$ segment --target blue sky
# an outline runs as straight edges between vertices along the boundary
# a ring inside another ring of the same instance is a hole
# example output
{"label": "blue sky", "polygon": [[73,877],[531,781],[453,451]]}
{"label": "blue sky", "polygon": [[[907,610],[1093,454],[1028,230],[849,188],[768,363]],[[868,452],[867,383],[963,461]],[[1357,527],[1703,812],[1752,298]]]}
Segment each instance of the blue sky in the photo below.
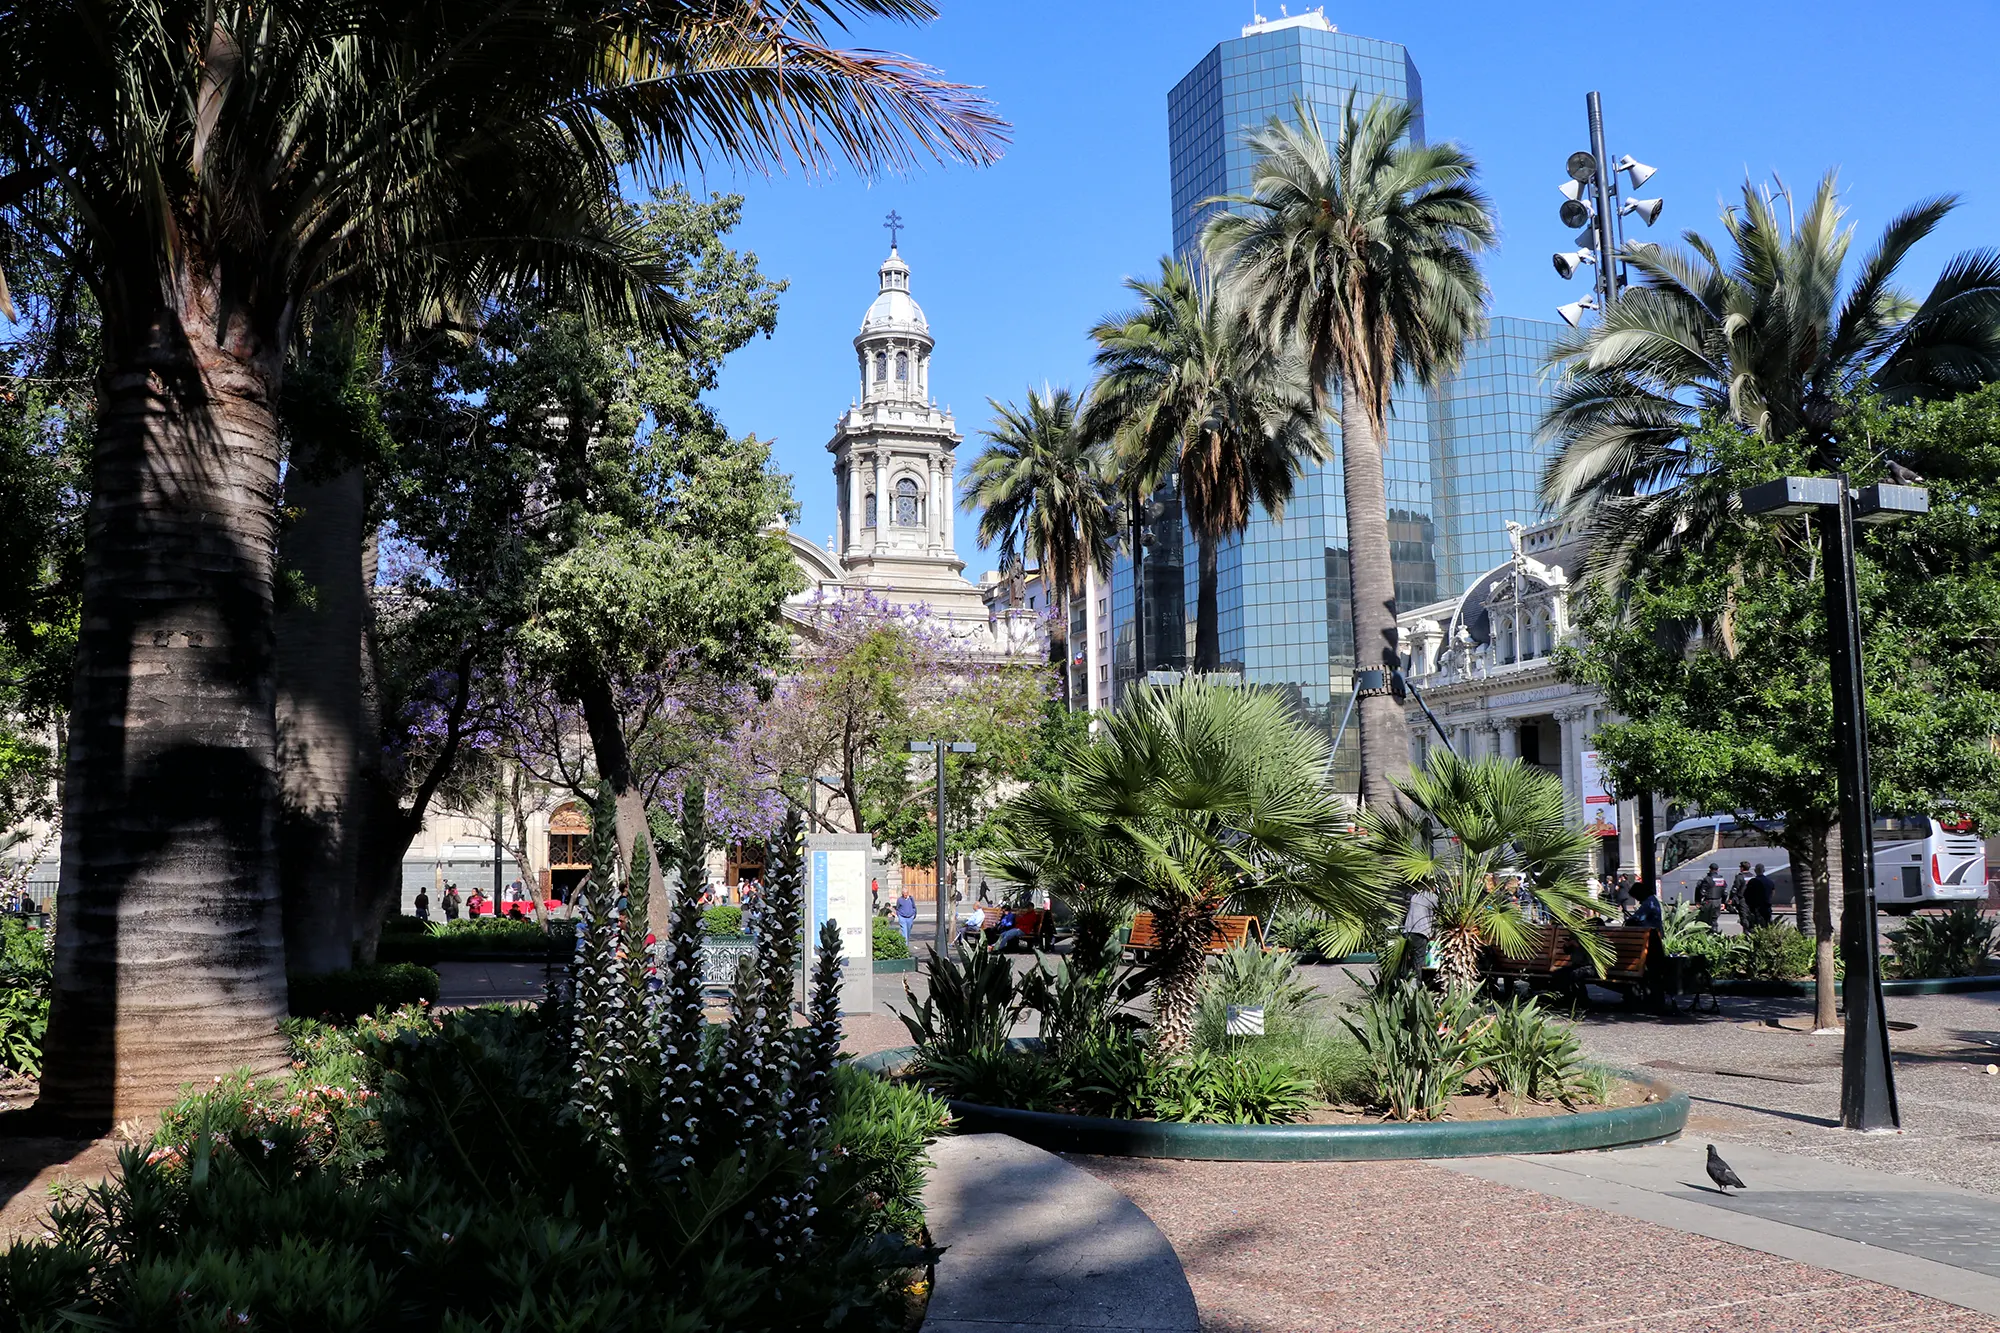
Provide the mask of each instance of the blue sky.
{"label": "blue sky", "polygon": [[[937,343],[932,390],[957,415],[962,469],[978,450],[989,397],[1021,399],[1029,385],[1087,383],[1090,323],[1126,304],[1122,279],[1154,270],[1169,242],[1166,92],[1217,42],[1237,35],[1252,6],[1235,0],[1173,0],[1094,7],[1043,0],[938,0],[945,14],[932,26],[860,28],[844,44],[901,50],[985,90],[1014,128],[1007,157],[983,171],[957,167],[868,182],[843,171],[823,178],[710,176],[691,185],[748,196],[736,243],[757,253],[766,272],[789,279],[776,333],[733,356],[712,399],[731,429],[775,440],[779,465],[794,475],[805,537],[824,544],[834,529],[828,436],[853,391],[851,339],[875,290],[875,269],[888,249],[882,216],[893,207],[908,223],[901,247]],[[1552,319],[1554,305],[1584,294],[1588,277],[1564,284],[1548,260],[1572,235],[1555,218],[1564,156],[1585,145],[1584,92],[1602,90],[1611,155],[1630,154],[1661,169],[1643,193],[1668,200],[1654,238],[1669,239],[1690,225],[1713,235],[1719,199],[1775,170],[1801,195],[1838,165],[1860,252],[1893,213],[1928,194],[1959,192],[1960,207],[1905,270],[1909,287],[1925,286],[1953,251],[2000,244],[2000,188],[1991,147],[2000,131],[1999,5],[1986,0],[1881,4],[1697,0],[1600,9],[1568,3],[1364,3],[1328,4],[1327,18],[1344,31],[1405,43],[1423,76],[1429,137],[1458,140],[1476,155],[1499,215],[1503,243],[1486,261],[1495,313]],[[1645,17],[1643,37],[1629,19],[1607,43],[1585,32],[1594,13]],[[990,565],[961,517],[958,544],[972,578]]]}

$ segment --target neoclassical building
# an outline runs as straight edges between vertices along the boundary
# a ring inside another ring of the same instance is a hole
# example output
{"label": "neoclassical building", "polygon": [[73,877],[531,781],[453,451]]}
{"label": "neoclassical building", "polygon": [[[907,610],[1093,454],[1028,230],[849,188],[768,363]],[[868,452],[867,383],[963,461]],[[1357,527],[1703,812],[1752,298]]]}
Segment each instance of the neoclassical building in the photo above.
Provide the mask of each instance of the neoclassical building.
{"label": "neoclassical building", "polygon": [[910,292],[910,269],[894,247],[878,271],[878,290],[852,342],[859,380],[856,397],[838,417],[826,448],[833,457],[838,526],[827,550],[791,532],[787,539],[809,587],[794,599],[795,621],[805,627],[805,608],[814,601],[866,594],[897,607],[922,608],[948,625],[969,651],[989,660],[1038,660],[1046,654],[1046,638],[1039,615],[1030,609],[994,605],[983,589],[1001,578],[993,572],[979,586],[967,580],[955,547],[956,448],[962,441],[950,411],[937,405],[929,390],[934,341],[925,314]]}
{"label": "neoclassical building", "polygon": [[[1575,818],[1586,826],[1616,831],[1617,864],[1629,869],[1636,865],[1636,813],[1633,802],[1610,800],[1597,771],[1592,737],[1602,725],[1618,720],[1597,691],[1559,679],[1551,654],[1573,636],[1569,597],[1582,568],[1586,543],[1555,522],[1528,527],[1508,522],[1512,553],[1455,598],[1405,611],[1399,617],[1409,677],[1461,757],[1492,755],[1521,759],[1560,775]],[[1406,706],[1417,761],[1441,741],[1414,696]]]}

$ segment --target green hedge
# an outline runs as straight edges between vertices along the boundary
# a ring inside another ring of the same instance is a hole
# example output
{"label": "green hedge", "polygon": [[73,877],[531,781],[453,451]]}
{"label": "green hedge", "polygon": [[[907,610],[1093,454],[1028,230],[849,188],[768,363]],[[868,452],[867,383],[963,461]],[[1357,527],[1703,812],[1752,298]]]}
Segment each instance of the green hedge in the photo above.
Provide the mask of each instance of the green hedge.
{"label": "green hedge", "polygon": [[876,920],[873,925],[873,956],[878,959],[905,959],[911,957],[911,951],[897,926],[887,921]]}
{"label": "green hedge", "polygon": [[[424,923],[408,917],[395,917],[386,922],[376,956],[381,963],[434,963],[445,958],[474,953],[509,953],[539,959],[561,945],[552,932],[569,928],[567,923],[551,923],[549,928],[530,920],[483,918]],[[412,923],[423,929],[413,932],[407,923]]]}
{"label": "green hedge", "polygon": [[703,932],[708,938],[743,935],[743,911],[741,907],[732,905],[719,905],[705,909],[702,913]]}
{"label": "green hedge", "polygon": [[391,1010],[418,1003],[435,1003],[439,994],[439,976],[434,970],[412,963],[379,963],[369,967],[345,970],[312,977],[293,975],[288,978],[290,1014],[299,1018],[323,1018],[347,1024],[386,1007]]}

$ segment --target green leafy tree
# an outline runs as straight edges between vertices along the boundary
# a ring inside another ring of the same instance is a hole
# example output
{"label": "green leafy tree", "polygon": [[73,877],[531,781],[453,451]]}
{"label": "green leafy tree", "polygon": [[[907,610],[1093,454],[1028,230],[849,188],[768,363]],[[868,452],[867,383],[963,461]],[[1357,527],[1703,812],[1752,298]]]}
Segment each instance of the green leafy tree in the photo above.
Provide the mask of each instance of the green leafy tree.
{"label": "green leafy tree", "polygon": [[1890,402],[1946,397],[2000,377],[2000,253],[1967,251],[1951,259],[1921,303],[1895,285],[1898,271],[1911,252],[1956,205],[1952,195],[1925,200],[1894,219],[1848,280],[1847,259],[1855,229],[1843,225],[1835,174],[1829,171],[1798,213],[1791,198],[1745,183],[1741,206],[1722,211],[1727,252],[1695,231],[1685,233],[1686,250],[1650,244],[1631,246],[1623,259],[1639,279],[1598,322],[1553,346],[1550,361],[1563,369],[1542,426],[1559,447],[1543,481],[1544,498],[1554,512],[1590,527],[1592,568],[1615,579],[1634,572],[1651,553],[1703,542],[1727,523],[1734,496],[1694,440],[1704,422],[1727,420],[1770,440],[1805,438],[1808,470],[1830,468],[1836,423],[1856,394],[1870,390]]}
{"label": "green leafy tree", "polygon": [[[1660,553],[1617,597],[1592,598],[1580,620],[1584,646],[1561,654],[1566,673],[1603,690],[1610,706],[1631,720],[1600,731],[1596,742],[1619,789],[1655,791],[1708,811],[1741,811],[1783,822],[1797,895],[1811,903],[1818,951],[1818,1021],[1835,1025],[1836,916],[1829,876],[1828,836],[1838,817],[1819,534],[1808,520],[1769,524],[1735,518],[1715,522],[1705,542]],[[1869,403],[1843,413],[1839,460],[1862,476],[1879,472],[1887,456],[1937,473],[1933,513],[1907,524],[1865,531],[1857,558],[1875,809],[1892,813],[1966,812],[1992,827],[2000,765],[1990,740],[2000,733],[2000,666],[1987,640],[2000,608],[2000,532],[1993,517],[1993,432],[2000,427],[2000,390],[1990,389],[1953,403],[1897,409]],[[1687,450],[1716,487],[1733,489],[1811,465],[1799,441],[1773,443],[1728,424],[1714,424],[1690,437]]]}
{"label": "green leafy tree", "polygon": [[1016,876],[1077,877],[1086,892],[1150,911],[1159,940],[1153,1031],[1161,1050],[1179,1056],[1191,1042],[1214,918],[1233,909],[1265,915],[1284,907],[1308,907],[1327,916],[1335,946],[1351,949],[1383,907],[1375,858],[1348,832],[1349,812],[1325,785],[1328,740],[1292,718],[1279,696],[1190,681],[1166,690],[1142,688],[1105,719],[1097,738],[1070,747],[1058,778],[1041,782],[1008,802],[998,817],[999,832],[1014,836],[989,862]]}
{"label": "green leafy tree", "polygon": [[1218,302],[1211,283],[1177,260],[1164,259],[1158,281],[1128,280],[1126,286],[1141,299],[1138,308],[1103,320],[1093,331],[1097,375],[1082,428],[1085,438],[1110,445],[1116,488],[1138,495],[1150,493],[1171,477],[1177,479],[1185,515],[1199,545],[1195,670],[1220,670],[1218,546],[1246,529],[1256,505],[1279,518],[1304,467],[1329,457],[1313,394],[1298,360],[1258,338],[1239,316]]}
{"label": "green leafy tree", "polygon": [[[1298,103],[1291,123],[1277,117],[1248,140],[1256,159],[1249,193],[1216,200],[1239,211],[1218,213],[1205,231],[1204,246],[1227,291],[1275,341],[1302,357],[1318,411],[1337,390],[1357,668],[1381,668],[1393,679],[1400,660],[1383,457],[1390,393],[1399,382],[1429,386],[1458,363],[1467,339],[1482,332],[1487,288],[1473,258],[1496,234],[1489,201],[1475,186],[1476,163],[1458,145],[1411,143],[1414,106],[1380,97],[1360,112],[1350,94],[1330,139],[1313,109]],[[1361,796],[1368,805],[1391,801],[1395,778],[1408,771],[1410,746],[1400,697],[1374,692],[1359,701]]]}
{"label": "green leafy tree", "polygon": [[[996,417],[983,433],[988,442],[965,478],[961,508],[979,514],[978,536],[981,544],[1019,552],[1040,569],[1047,587],[1056,592],[1061,612],[1057,641],[1060,660],[1069,661],[1070,600],[1084,589],[1088,570],[1108,571],[1116,535],[1115,494],[1098,455],[1086,445],[1078,428],[1076,401],[1067,387],[1029,392],[1025,409],[989,399]],[[1070,672],[1062,671],[1062,688],[1067,699]]]}
{"label": "green leafy tree", "polygon": [[[271,654],[283,365],[302,311],[321,294],[410,291],[451,256],[407,241],[502,226],[532,234],[551,208],[568,214],[617,198],[620,172],[707,161],[900,163],[916,152],[990,159],[999,127],[981,100],[894,55],[836,51],[823,35],[851,15],[928,18],[928,6],[903,0],[824,0],[779,10],[735,0],[695,10],[574,4],[321,3],[62,2],[7,7],[8,60],[0,68],[0,203],[7,231],[67,236],[105,332],[65,817],[93,833],[67,843],[49,1059],[40,1105],[49,1114],[105,1120],[158,1107],[188,1078],[283,1062],[284,975],[274,860],[276,746]],[[560,270],[576,306],[638,313],[622,264],[603,265],[551,235],[543,255],[466,276],[477,291]]]}

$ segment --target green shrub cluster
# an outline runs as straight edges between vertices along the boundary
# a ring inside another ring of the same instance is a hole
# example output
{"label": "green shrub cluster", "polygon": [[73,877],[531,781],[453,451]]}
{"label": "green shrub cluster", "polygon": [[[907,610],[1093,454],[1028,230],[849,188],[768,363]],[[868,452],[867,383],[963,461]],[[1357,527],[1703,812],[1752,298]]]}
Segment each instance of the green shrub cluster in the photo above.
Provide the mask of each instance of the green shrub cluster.
{"label": "green shrub cluster", "polygon": [[0,1302],[8,1328],[246,1328],[421,1331],[597,1329],[902,1329],[908,1273],[929,1255],[914,1245],[925,1143],[945,1124],[943,1106],[919,1090],[884,1086],[837,1065],[837,936],[821,937],[805,1027],[787,1021],[799,950],[795,867],[773,873],[766,944],[738,978],[728,1025],[703,1025],[695,907],[677,903],[661,994],[650,1001],[632,932],[594,921],[586,931],[573,996],[535,1010],[485,1009],[438,1016],[417,1009],[343,1028],[303,1020],[290,1026],[296,1064],[289,1084],[234,1082],[192,1096],[165,1116],[157,1140],[123,1154],[119,1179],[56,1204],[47,1243],[18,1243],[0,1266]]}
{"label": "green shrub cluster", "polygon": [[873,957],[877,959],[906,959],[912,957],[908,943],[894,924],[877,919],[872,925]]}
{"label": "green shrub cluster", "polygon": [[553,952],[567,952],[573,940],[574,922],[552,921],[545,925],[531,920],[486,917],[424,922],[397,916],[386,921],[377,951],[377,961],[434,963],[446,958],[483,953],[509,953],[537,959]]}
{"label": "green shrub cluster", "polygon": [[741,907],[727,904],[708,907],[701,914],[704,933],[710,937],[738,937],[744,933],[744,913]]}
{"label": "green shrub cluster", "polygon": [[1899,929],[1888,933],[1893,949],[1892,967],[1897,976],[1908,978],[1944,978],[1976,975],[1983,970],[1993,951],[2000,924],[1983,913],[1977,903],[1963,902],[1941,915],[1918,914],[1908,917]]}
{"label": "green shrub cluster", "polygon": [[436,970],[414,963],[380,963],[316,976],[293,975],[288,978],[290,1010],[294,1017],[326,1019],[349,1024],[362,1016],[418,1004],[432,1004],[438,999],[440,981]]}
{"label": "green shrub cluster", "polygon": [[1755,980],[1789,981],[1802,979],[1813,974],[1816,960],[1816,942],[1788,922],[1779,922],[1755,928],[1742,934],[1730,961],[1731,972],[1738,977]]}
{"label": "green shrub cluster", "polygon": [[37,929],[19,916],[0,918],[0,1015],[0,1068],[23,1076],[38,1077],[41,1071],[42,1045],[47,1026],[52,979],[53,916],[49,917],[47,928]]}
{"label": "green shrub cluster", "polygon": [[[1319,996],[1295,976],[1296,957],[1247,947],[1216,958],[1205,974],[1193,1050],[1181,1060],[1163,1060],[1128,1005],[1145,989],[1138,969],[1081,969],[1040,961],[1016,982],[1005,960],[978,950],[932,958],[930,993],[903,1018],[919,1053],[917,1077],[952,1097],[984,1104],[1104,1116],[1220,1123],[1285,1123],[1305,1117],[1316,1103],[1346,1100],[1361,1088],[1362,1063],[1357,1047],[1318,1016]],[[1264,1035],[1233,1037],[1226,1032],[1229,1006],[1256,1006],[1263,1010]],[[1020,1015],[1031,1010],[1040,1018],[1040,1044],[1011,1042],[1008,1037]]]}
{"label": "green shrub cluster", "polygon": [[1407,977],[1380,986],[1353,1006],[1343,1022],[1354,1035],[1366,1059],[1367,1102],[1399,1120],[1436,1120],[1446,1112],[1451,1098],[1467,1091],[1475,1075],[1487,1086],[1517,1101],[1604,1101],[1609,1092],[1609,1077],[1586,1062],[1572,1027],[1542,1010],[1535,999],[1515,1000],[1488,1010],[1471,990],[1449,987],[1441,995]]}

